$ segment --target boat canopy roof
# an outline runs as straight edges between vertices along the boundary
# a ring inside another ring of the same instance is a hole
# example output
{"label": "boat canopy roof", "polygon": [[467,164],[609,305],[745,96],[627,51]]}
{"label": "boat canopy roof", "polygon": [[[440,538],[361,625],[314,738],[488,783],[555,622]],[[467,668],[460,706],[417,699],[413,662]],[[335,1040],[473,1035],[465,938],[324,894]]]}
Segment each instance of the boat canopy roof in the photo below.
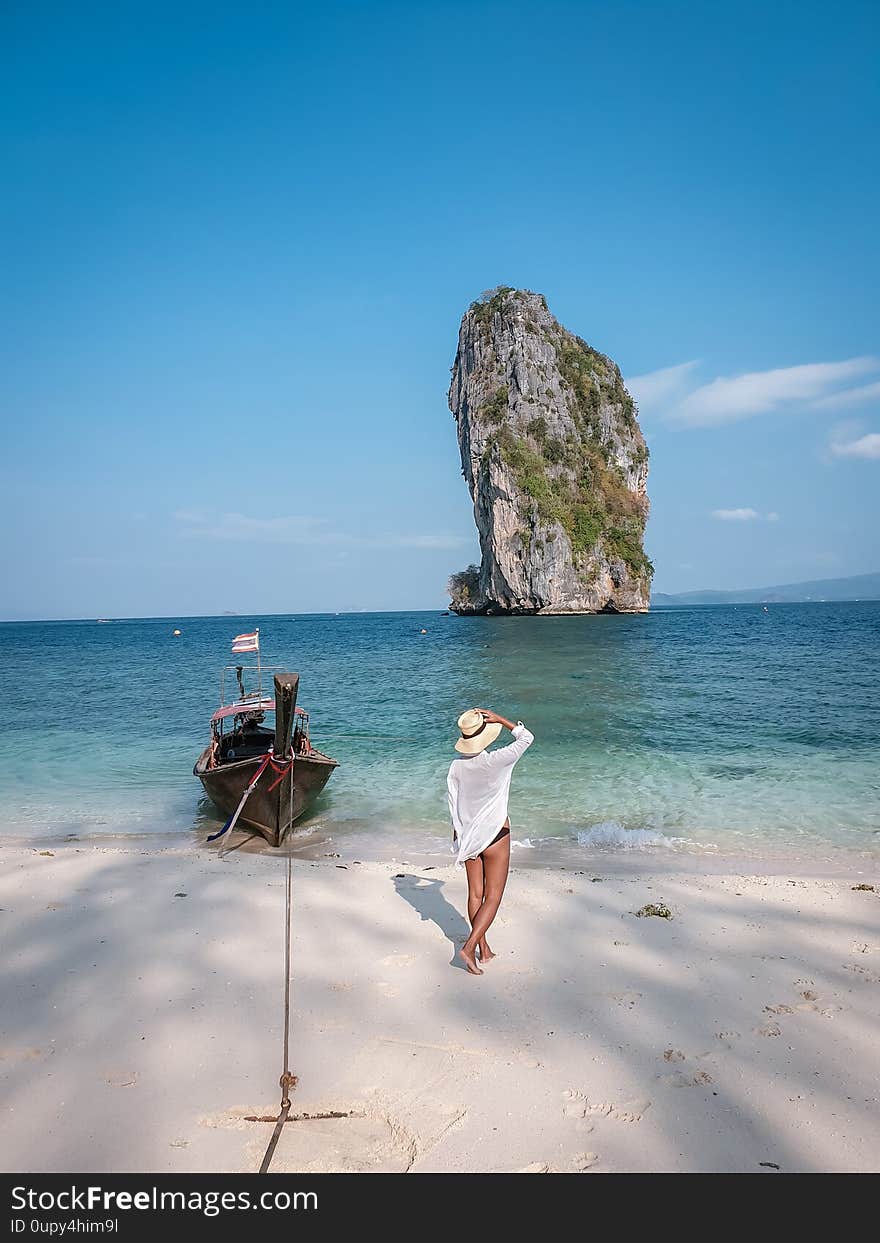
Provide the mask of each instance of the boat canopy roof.
{"label": "boat canopy roof", "polygon": [[[221,705],[211,717],[212,723],[234,716],[257,711],[275,711],[275,698],[250,698],[245,700],[226,705]],[[301,716],[306,715],[305,711],[297,706],[295,710],[296,715]]]}

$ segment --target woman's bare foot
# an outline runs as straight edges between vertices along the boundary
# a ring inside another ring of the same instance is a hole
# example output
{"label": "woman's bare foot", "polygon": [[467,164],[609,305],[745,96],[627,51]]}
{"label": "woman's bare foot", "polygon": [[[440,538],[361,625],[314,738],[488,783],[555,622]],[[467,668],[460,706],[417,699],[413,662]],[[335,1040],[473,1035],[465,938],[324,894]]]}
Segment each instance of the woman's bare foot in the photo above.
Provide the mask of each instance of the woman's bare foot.
{"label": "woman's bare foot", "polygon": [[472,952],[468,952],[464,945],[459,951],[459,955],[465,962],[468,972],[475,975],[479,975],[483,974],[482,970],[478,967]]}
{"label": "woman's bare foot", "polygon": [[480,961],[483,963],[488,962],[496,956],[494,952],[490,948],[485,940],[479,944],[480,956]]}

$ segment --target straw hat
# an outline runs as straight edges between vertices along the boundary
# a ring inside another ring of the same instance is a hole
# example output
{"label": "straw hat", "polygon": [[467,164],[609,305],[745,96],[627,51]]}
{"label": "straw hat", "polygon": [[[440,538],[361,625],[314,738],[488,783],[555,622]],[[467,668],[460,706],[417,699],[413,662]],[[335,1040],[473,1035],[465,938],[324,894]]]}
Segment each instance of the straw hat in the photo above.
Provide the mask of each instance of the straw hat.
{"label": "straw hat", "polygon": [[459,717],[457,722],[461,735],[455,743],[455,748],[461,755],[472,756],[478,754],[497,739],[502,729],[502,725],[497,722],[490,723],[486,722],[481,712],[475,708],[465,712]]}

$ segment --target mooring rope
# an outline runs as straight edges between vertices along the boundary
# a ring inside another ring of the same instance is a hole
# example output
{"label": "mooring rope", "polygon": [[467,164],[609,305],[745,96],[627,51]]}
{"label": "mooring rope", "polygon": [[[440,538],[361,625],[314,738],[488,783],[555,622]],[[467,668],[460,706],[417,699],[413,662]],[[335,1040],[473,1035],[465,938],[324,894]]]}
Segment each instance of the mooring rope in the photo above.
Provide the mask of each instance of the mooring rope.
{"label": "mooring rope", "polygon": [[[267,1173],[279,1139],[289,1115],[291,1106],[290,1093],[297,1083],[297,1077],[291,1073],[289,1063],[291,967],[292,881],[292,857],[288,847],[286,871],[284,965],[283,1065],[282,1073],[279,1081],[282,1093],[278,1117],[259,1170],[260,1175]],[[293,766],[291,763],[290,778],[289,817],[287,827],[289,832],[293,822],[293,803],[294,795]]]}

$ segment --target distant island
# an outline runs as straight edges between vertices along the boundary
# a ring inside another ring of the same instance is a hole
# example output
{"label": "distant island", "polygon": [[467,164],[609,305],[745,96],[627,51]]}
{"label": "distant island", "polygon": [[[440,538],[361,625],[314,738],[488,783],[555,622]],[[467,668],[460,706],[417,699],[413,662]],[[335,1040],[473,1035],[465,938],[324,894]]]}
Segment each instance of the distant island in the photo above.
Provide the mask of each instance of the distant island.
{"label": "distant island", "polygon": [[729,604],[748,603],[784,603],[868,600],[880,599],[880,572],[848,577],[802,582],[784,585],[734,591],[703,590],[676,594],[652,593],[651,602],[654,606]]}
{"label": "distant island", "polygon": [[456,421],[462,470],[472,496],[482,561],[450,577],[451,609],[460,614],[531,614],[647,611],[653,567],[642,546],[647,513],[648,451],[638,423],[636,409],[616,363],[558,324],[541,294],[499,286],[472,304],[462,319],[448,400]]}

